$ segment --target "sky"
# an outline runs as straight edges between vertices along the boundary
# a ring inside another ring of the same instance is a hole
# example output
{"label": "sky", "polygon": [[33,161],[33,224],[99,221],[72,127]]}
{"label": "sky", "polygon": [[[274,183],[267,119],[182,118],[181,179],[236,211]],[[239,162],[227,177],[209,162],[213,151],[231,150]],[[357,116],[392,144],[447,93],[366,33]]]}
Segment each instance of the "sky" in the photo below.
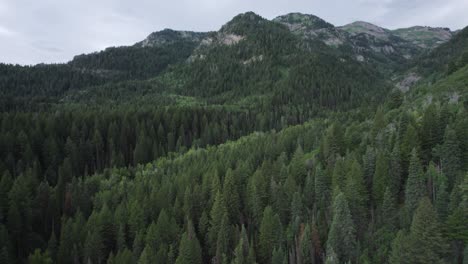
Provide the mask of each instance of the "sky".
{"label": "sky", "polygon": [[291,12],[298,12],[315,15],[337,26],[343,25],[358,20],[370,22],[386,28],[392,29],[417,25],[428,26],[448,27],[453,30],[462,28],[468,25],[468,0],[316,0],[172,0],[168,1],[158,0],[0,0],[0,62],[27,65],[42,63],[58,63],[70,61],[75,55],[97,51],[113,46],[131,45],[142,40],[152,32],[168,28],[179,30],[208,31],[217,30],[237,14],[252,11],[268,19]]}

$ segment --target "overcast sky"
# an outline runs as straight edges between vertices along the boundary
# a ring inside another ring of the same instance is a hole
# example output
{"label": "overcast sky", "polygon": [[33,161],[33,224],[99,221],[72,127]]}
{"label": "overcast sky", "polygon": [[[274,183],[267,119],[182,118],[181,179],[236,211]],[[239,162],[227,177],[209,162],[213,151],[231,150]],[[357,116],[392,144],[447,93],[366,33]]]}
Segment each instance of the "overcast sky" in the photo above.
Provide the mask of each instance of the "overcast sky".
{"label": "overcast sky", "polygon": [[109,46],[130,45],[145,38],[149,33],[167,28],[183,30],[205,31],[216,30],[240,12],[253,11],[269,19],[291,12],[300,12],[316,15],[335,25],[342,25],[358,20],[367,21],[390,29],[415,25],[438,26],[460,29],[468,25],[468,0],[258,0],[172,0],[168,1],[158,0],[0,0],[0,62],[24,64],[63,62],[71,60],[74,55],[101,50]]}

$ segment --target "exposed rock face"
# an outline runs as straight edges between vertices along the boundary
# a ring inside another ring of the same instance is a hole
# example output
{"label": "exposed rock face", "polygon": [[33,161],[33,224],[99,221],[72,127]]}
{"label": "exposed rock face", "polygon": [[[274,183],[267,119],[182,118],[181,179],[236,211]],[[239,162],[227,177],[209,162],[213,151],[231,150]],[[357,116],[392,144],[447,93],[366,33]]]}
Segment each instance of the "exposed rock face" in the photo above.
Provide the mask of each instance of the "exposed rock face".
{"label": "exposed rock face", "polygon": [[446,28],[435,28],[431,27],[415,26],[416,27],[404,28],[391,31],[395,35],[410,42],[414,45],[418,46],[422,48],[427,48],[431,49],[436,47],[441,44],[451,39],[454,34],[450,29]]}
{"label": "exposed rock face", "polygon": [[[445,28],[415,27],[393,30],[386,29],[367,22],[359,21],[337,27],[314,15],[298,13],[292,13],[275,17],[272,21],[283,25],[293,33],[306,41],[305,47],[319,41],[342,52],[353,57],[360,62],[372,63],[384,67],[388,65],[398,65],[419,55],[426,50],[431,49],[451,38],[455,33]],[[151,34],[144,40],[134,45],[142,47],[155,47],[184,41],[194,44],[194,50],[188,61],[206,58],[208,50],[218,45],[235,45],[248,38],[254,37],[259,28],[271,22],[264,18],[252,12],[247,12],[236,16],[230,21],[221,27],[220,31],[203,33],[187,31],[178,31],[167,29]],[[401,83],[401,90],[408,90],[408,83]],[[255,61],[243,59],[248,64]]]}
{"label": "exposed rock face", "polygon": [[244,36],[242,36],[234,34],[223,34],[219,36],[218,41],[223,44],[228,45],[232,45],[236,44],[243,39],[244,39]]}
{"label": "exposed rock face", "polygon": [[388,30],[367,22],[359,21],[357,21],[343,26],[338,28],[347,32],[352,36],[359,34],[365,34],[373,36],[378,39],[388,41],[390,38],[391,32]]}
{"label": "exposed rock face", "polygon": [[251,58],[245,61],[243,61],[243,64],[246,65],[253,63],[262,61],[264,57],[263,55],[257,55],[259,56],[254,56]]}
{"label": "exposed rock face", "polygon": [[411,72],[413,73],[409,73],[406,77],[396,84],[396,87],[402,91],[403,92],[407,92],[415,83],[421,79],[421,77],[415,73]]}
{"label": "exposed rock face", "polygon": [[346,37],[342,32],[338,30],[331,24],[325,21],[318,17],[312,15],[297,13],[292,13],[277,17],[273,21],[286,25],[290,31],[305,38],[310,39],[315,39],[323,41],[326,45],[333,46],[339,46],[346,42]]}

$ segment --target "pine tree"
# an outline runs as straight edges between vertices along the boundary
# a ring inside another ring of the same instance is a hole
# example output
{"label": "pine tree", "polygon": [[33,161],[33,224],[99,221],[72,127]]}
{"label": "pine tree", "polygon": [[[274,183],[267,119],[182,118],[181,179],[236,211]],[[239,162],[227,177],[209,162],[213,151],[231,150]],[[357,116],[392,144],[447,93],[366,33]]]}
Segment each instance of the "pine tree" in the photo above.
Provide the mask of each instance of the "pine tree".
{"label": "pine tree", "polygon": [[352,164],[349,172],[347,176],[345,190],[344,188],[344,193],[348,202],[352,217],[353,217],[353,222],[355,223],[359,233],[365,229],[367,224],[367,215],[368,195],[363,176],[363,172],[359,163],[355,159]]}
{"label": "pine tree", "polygon": [[301,236],[301,242],[300,242],[302,262],[305,263],[314,263],[314,255],[314,251],[311,234],[312,234],[309,223],[307,224],[304,229]]}
{"label": "pine tree", "polygon": [[438,112],[434,104],[430,104],[426,109],[422,118],[421,125],[420,140],[421,138],[421,157],[423,164],[427,164],[432,158],[432,149],[436,146],[437,142],[438,132]]}
{"label": "pine tree", "polygon": [[345,196],[341,192],[337,194],[334,200],[333,207],[333,218],[328,236],[327,245],[327,252],[335,252],[337,255],[340,263],[344,263],[348,261],[354,261],[356,254],[356,237],[354,225],[348,205]]}
{"label": "pine tree", "polygon": [[274,264],[287,264],[287,259],[284,251],[283,248],[279,248],[279,249],[276,248],[273,250],[271,263]]}
{"label": "pine tree", "polygon": [[202,254],[200,245],[195,233],[192,222],[190,220],[187,225],[187,230],[182,236],[179,249],[179,254],[176,260],[176,264],[202,264]]}
{"label": "pine tree", "polygon": [[42,254],[40,249],[36,249],[33,254],[29,255],[28,259],[28,263],[31,264],[51,264],[53,263],[47,251],[43,253]]}
{"label": "pine tree", "polygon": [[[143,250],[138,260],[138,264],[150,264],[154,262],[155,259],[156,261],[156,256],[153,248],[152,247],[147,245]],[[161,262],[163,262],[163,260],[161,259],[157,259]]]}
{"label": "pine tree", "polygon": [[338,190],[344,190],[344,188],[346,181],[346,174],[347,170],[345,162],[346,161],[342,158],[337,158],[336,162],[335,162],[333,171],[332,180],[332,189],[334,192]]}
{"label": "pine tree", "polygon": [[431,162],[427,170],[426,174],[427,174],[426,178],[431,182],[432,190],[431,188],[432,197],[431,197],[436,211],[438,215],[440,220],[445,220],[448,214],[449,196],[447,189],[448,181],[447,177],[441,172],[438,172],[436,166]]}
{"label": "pine tree", "polygon": [[448,126],[445,130],[444,138],[444,142],[441,148],[441,154],[440,152],[441,160],[441,166],[442,170],[447,177],[449,181],[449,188],[451,188],[458,179],[459,174],[461,167],[461,153],[458,141],[456,135],[455,131]]}
{"label": "pine tree", "polygon": [[399,194],[402,186],[402,170],[400,148],[398,141],[395,144],[390,157],[390,172],[389,170],[390,178],[390,190],[392,194],[397,198]]}
{"label": "pine tree", "polygon": [[57,257],[57,262],[60,263],[73,263],[72,254],[73,244],[73,240],[72,219],[68,219],[63,221],[61,230],[59,247]]}
{"label": "pine tree", "polygon": [[208,237],[210,248],[212,254],[213,256],[216,252],[216,247],[218,235],[222,221],[223,218],[226,213],[227,215],[227,210],[225,202],[221,192],[218,191],[210,214],[210,227],[208,233]]}
{"label": "pine tree", "polygon": [[405,205],[408,213],[411,217],[413,212],[417,208],[419,201],[426,193],[426,187],[425,180],[421,165],[415,149],[413,149],[410,162],[408,174],[408,179],[406,184],[405,193]]}
{"label": "pine tree", "polygon": [[410,242],[409,249],[410,254],[409,254],[408,259],[409,263],[423,264],[424,263],[443,263],[443,256],[446,252],[447,246],[442,235],[441,228],[437,218],[437,216],[428,198],[422,198],[414,215],[410,230],[409,241]]}
{"label": "pine tree", "polygon": [[392,264],[411,264],[408,259],[409,255],[409,250],[408,235],[405,235],[403,231],[401,229],[397,234],[395,238],[392,243],[391,252],[389,259],[389,263]]}
{"label": "pine tree", "polygon": [[242,225],[239,241],[235,249],[234,254],[233,264],[248,264],[247,259],[248,259],[249,251],[249,243],[248,239],[247,232],[244,226]]}
{"label": "pine tree", "polygon": [[371,194],[372,186],[372,181],[374,176],[376,161],[376,156],[375,151],[372,147],[368,146],[367,147],[366,151],[363,157],[363,167],[364,179],[366,186],[367,191],[368,189],[369,195]]}
{"label": "pine tree", "polygon": [[132,253],[129,249],[125,248],[124,250],[118,251],[118,253],[114,256],[113,263],[114,264],[122,264],[131,263],[135,263],[135,259]]}
{"label": "pine tree", "polygon": [[54,229],[52,229],[52,232],[49,240],[48,243],[47,251],[49,252],[50,256],[52,261],[55,261],[57,257],[57,248],[58,250],[57,244],[57,240]]}
{"label": "pine tree", "polygon": [[289,170],[292,175],[294,178],[295,182],[302,185],[305,183],[306,171],[304,155],[302,148],[299,144],[294,153],[290,163],[289,166]]}
{"label": "pine tree", "polygon": [[261,263],[270,263],[271,259],[272,252],[275,247],[279,247],[281,242],[280,240],[281,236],[281,223],[278,215],[274,213],[271,207],[267,206],[263,212],[263,216],[260,227],[259,240],[259,259]]}
{"label": "pine tree", "polygon": [[229,258],[229,253],[230,243],[230,230],[228,214],[226,213],[225,213],[220,224],[216,243],[216,254],[215,259],[216,259],[215,263],[222,263],[223,259],[228,258]]}
{"label": "pine tree", "polygon": [[377,156],[374,176],[373,179],[373,198],[376,206],[380,206],[382,202],[385,190],[386,187],[390,185],[389,168],[389,164],[387,156],[383,152],[379,152]]}
{"label": "pine tree", "polygon": [[389,188],[387,187],[384,194],[384,197],[382,205],[380,208],[379,213],[380,217],[379,222],[381,226],[383,226],[387,227],[391,230],[395,230],[398,218],[396,204],[396,199],[393,195]]}
{"label": "pine tree", "polygon": [[103,259],[103,254],[104,247],[101,236],[99,232],[88,232],[84,245],[84,258],[87,262],[96,263],[100,263]]}
{"label": "pine tree", "polygon": [[236,184],[236,180],[234,174],[231,169],[228,169],[224,182],[223,192],[224,198],[225,201],[227,206],[228,212],[228,219],[230,219],[231,223],[234,224],[236,223],[236,219],[240,218],[239,217],[240,204],[240,200],[238,192],[238,188]]}

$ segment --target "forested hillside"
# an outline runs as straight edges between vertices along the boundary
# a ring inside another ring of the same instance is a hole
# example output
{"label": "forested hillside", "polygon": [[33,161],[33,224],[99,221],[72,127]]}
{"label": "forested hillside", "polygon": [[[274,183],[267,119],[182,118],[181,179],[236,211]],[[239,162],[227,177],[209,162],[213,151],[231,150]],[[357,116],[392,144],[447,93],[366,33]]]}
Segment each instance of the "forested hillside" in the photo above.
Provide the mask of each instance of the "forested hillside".
{"label": "forested hillside", "polygon": [[25,66],[0,64],[0,263],[169,263],[259,264],[356,263],[465,263],[468,259],[468,102],[467,27],[456,34],[446,29],[411,28],[392,31],[361,21],[338,28],[315,16],[295,13],[268,20],[250,12],[235,17],[218,31],[206,33],[168,30],[152,33],[144,40],[128,47],[113,47],[100,52],[77,56],[67,64]]}

